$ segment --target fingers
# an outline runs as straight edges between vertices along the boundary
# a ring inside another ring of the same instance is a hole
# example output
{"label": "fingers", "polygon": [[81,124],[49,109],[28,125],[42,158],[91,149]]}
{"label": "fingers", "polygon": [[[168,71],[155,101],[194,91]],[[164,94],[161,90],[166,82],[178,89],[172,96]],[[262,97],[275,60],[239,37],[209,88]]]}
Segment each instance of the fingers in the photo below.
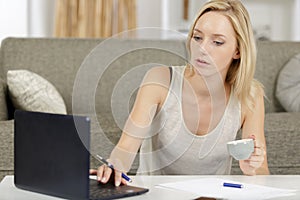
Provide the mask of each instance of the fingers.
{"label": "fingers", "polygon": [[255,144],[254,148],[254,152],[252,154],[253,157],[260,157],[265,158],[263,157],[267,154],[266,153],[264,145],[261,145],[263,144],[259,142],[255,140],[254,140]]}
{"label": "fingers", "polygon": [[[254,140],[254,150],[250,157],[248,159],[244,160],[244,163],[248,166],[249,172],[251,171],[255,171],[257,169],[261,167],[264,161],[266,153],[264,145],[262,143],[255,139],[256,138],[255,135],[252,135],[248,137]],[[253,174],[251,173],[250,173],[248,174]]]}
{"label": "fingers", "polygon": [[122,173],[120,171],[116,170],[115,171],[115,178],[114,176],[115,182],[115,186],[119,186],[121,184],[122,178]]}
{"label": "fingers", "polygon": [[254,175],[256,174],[255,170],[256,172],[256,167],[252,166],[254,165],[249,163],[252,161],[248,160],[242,160],[241,159],[240,164],[241,169],[245,175]]}
{"label": "fingers", "polygon": [[264,145],[260,142],[256,140],[256,139],[255,135],[250,135],[249,138],[252,139],[253,139],[254,143],[254,153],[253,151],[252,156],[264,156],[266,153]]}
{"label": "fingers", "polygon": [[263,164],[265,160],[266,152],[265,148],[265,144],[256,139],[255,135],[250,135],[252,136],[247,137],[253,139],[254,143],[254,150],[249,158],[245,160],[241,160],[240,162],[240,166],[242,170],[245,175],[254,175],[256,174],[256,170],[260,168]]}
{"label": "fingers", "polygon": [[122,177],[122,172],[117,170],[113,171],[115,172],[115,185],[118,186],[122,183],[122,184],[127,185],[128,184],[127,180]]}
{"label": "fingers", "polygon": [[264,160],[264,157],[262,156],[251,156],[249,160],[247,161],[249,161],[249,165],[256,168],[259,168],[262,164]]}
{"label": "fingers", "polygon": [[262,163],[263,163],[264,159],[266,153],[263,146],[259,143],[256,140],[255,142],[255,146],[254,151],[250,157],[247,161],[250,167],[257,169],[257,168],[261,167]]}
{"label": "fingers", "polygon": [[249,139],[253,139],[254,143],[254,147],[257,148],[264,148],[264,145],[262,143],[257,140],[256,141],[256,136],[255,135],[251,135],[250,134]]}
{"label": "fingers", "polygon": [[256,140],[254,140],[254,147],[257,148],[264,149],[264,145],[260,142]]}
{"label": "fingers", "polygon": [[250,135],[249,138],[255,140],[255,135]]}
{"label": "fingers", "polygon": [[254,149],[254,153],[253,151],[252,156],[265,156],[266,152],[264,148],[262,147],[255,147]]}
{"label": "fingers", "polygon": [[106,165],[103,165],[99,167],[97,173],[97,177],[98,181],[103,183],[107,183],[109,179],[112,172],[112,169],[110,168]]}
{"label": "fingers", "polygon": [[123,178],[122,177],[121,182],[122,184],[127,185],[128,183],[128,181],[127,181]]}
{"label": "fingers", "polygon": [[[90,172],[91,174],[91,171],[94,175],[95,171],[96,171],[98,181],[105,184],[108,182],[112,174],[113,170],[109,167],[107,165],[103,165],[99,167],[98,170],[91,169]],[[127,181],[126,180],[122,178],[122,172],[118,171],[119,170],[114,170],[114,176],[115,186],[119,186],[121,183],[127,185]]]}
{"label": "fingers", "polygon": [[97,170],[95,169],[90,169],[89,172],[90,175],[97,175]]}

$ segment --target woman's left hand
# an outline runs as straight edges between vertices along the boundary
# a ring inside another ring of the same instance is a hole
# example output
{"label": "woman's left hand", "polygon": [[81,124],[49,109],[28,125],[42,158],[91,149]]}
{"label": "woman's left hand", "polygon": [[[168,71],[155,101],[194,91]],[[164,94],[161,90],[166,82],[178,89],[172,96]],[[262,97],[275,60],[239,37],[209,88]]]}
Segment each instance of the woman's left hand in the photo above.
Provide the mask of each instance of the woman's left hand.
{"label": "woman's left hand", "polygon": [[240,167],[242,171],[245,175],[256,175],[256,170],[261,167],[264,161],[266,152],[263,144],[256,140],[254,136],[251,136],[251,137],[254,141],[254,151],[248,159],[239,161]]}

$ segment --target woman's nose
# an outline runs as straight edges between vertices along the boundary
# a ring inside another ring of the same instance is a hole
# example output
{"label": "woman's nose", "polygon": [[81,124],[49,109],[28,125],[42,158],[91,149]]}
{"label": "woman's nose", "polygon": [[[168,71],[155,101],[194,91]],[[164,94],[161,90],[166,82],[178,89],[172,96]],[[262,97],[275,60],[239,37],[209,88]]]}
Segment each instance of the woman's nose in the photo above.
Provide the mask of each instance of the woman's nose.
{"label": "woman's nose", "polygon": [[208,43],[205,41],[203,41],[199,46],[199,52],[203,55],[207,55],[208,53],[207,49],[208,51]]}

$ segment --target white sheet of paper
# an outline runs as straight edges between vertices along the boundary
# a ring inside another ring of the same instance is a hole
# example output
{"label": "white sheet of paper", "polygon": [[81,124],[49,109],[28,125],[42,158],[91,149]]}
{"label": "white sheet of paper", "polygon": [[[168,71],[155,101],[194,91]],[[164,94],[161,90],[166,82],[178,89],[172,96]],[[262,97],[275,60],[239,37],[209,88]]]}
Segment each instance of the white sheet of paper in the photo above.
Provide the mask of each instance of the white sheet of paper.
{"label": "white sheet of paper", "polygon": [[[258,185],[244,183],[216,178],[205,178],[201,179],[191,180],[186,181],[166,183],[157,185],[159,187],[175,189],[193,193],[202,196],[218,198],[233,199],[257,199],[255,200],[264,199],[268,199],[276,197],[289,196],[294,194],[297,190],[283,189],[277,188]],[[224,187],[223,184],[225,182],[242,184],[244,188],[238,188]]]}

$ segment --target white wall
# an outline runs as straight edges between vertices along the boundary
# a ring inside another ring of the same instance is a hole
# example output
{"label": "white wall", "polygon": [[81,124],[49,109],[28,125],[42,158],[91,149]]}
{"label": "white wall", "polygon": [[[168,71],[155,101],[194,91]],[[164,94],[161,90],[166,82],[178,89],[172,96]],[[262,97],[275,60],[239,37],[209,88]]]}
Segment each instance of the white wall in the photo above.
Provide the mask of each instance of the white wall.
{"label": "white wall", "polygon": [[[54,23],[55,0],[0,0],[0,41],[4,38],[10,36],[33,37],[50,37],[53,35]],[[252,21],[254,27],[263,32],[266,24],[270,27],[271,40],[289,40],[300,41],[300,0],[242,0],[249,11]],[[159,27],[163,29],[179,30],[180,29],[188,29],[193,20],[195,15],[201,6],[207,0],[190,0],[190,12],[188,21],[184,21],[182,17],[183,7],[183,0],[137,0],[137,24],[138,28],[147,27]],[[156,37],[169,38],[163,35],[153,36]]]}
{"label": "white wall", "polygon": [[49,37],[53,36],[55,16],[55,0],[27,0],[28,2],[28,30],[28,36],[31,37]]}
{"label": "white wall", "polygon": [[54,16],[55,0],[0,0],[0,42],[7,37],[50,37],[53,35],[54,25]]}
{"label": "white wall", "polygon": [[164,0],[137,0],[137,27],[161,27],[162,23],[161,18],[162,18],[162,14],[161,9],[162,3],[160,3]]}
{"label": "white wall", "polygon": [[[270,39],[275,40],[294,40],[293,33],[293,26],[294,28],[293,19],[294,18],[293,11],[293,6],[300,0],[283,0],[285,1],[279,0],[243,0],[244,4],[248,11],[252,20],[253,28],[259,31],[264,32],[264,27],[269,27],[269,33]],[[300,26],[300,24],[299,17],[298,22]],[[296,11],[300,13],[300,10]]]}
{"label": "white wall", "polygon": [[5,37],[10,36],[20,36],[20,37],[29,35],[28,34],[28,24],[27,20],[28,18],[27,13],[28,3],[27,5],[27,0],[0,0],[0,41],[2,41]]}
{"label": "white wall", "polygon": [[297,0],[294,5],[294,8],[292,10],[293,14],[292,23],[293,24],[292,39],[296,41],[300,41],[300,0]]}
{"label": "white wall", "polygon": [[[242,0],[249,13],[254,28],[257,33],[257,37],[267,37],[272,40],[278,41],[279,40],[289,40],[300,41],[300,0]],[[180,30],[189,29],[190,26],[195,16],[200,8],[207,0],[190,0],[189,9],[189,20],[185,21],[182,17],[183,13],[183,0],[138,0],[138,27],[160,27],[163,29]],[[173,36],[163,36],[163,38],[168,38]]]}

